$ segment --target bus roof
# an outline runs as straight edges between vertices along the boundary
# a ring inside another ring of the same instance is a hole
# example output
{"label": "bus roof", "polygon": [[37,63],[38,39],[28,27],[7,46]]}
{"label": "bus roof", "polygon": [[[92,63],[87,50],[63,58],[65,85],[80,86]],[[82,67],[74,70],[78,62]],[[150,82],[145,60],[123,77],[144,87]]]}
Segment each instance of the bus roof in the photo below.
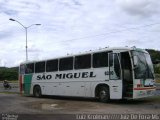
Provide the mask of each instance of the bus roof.
{"label": "bus roof", "polygon": [[96,50],[92,50],[84,52],[81,53],[81,52],[78,54],[69,54],[65,56],[63,56],[47,59],[41,60],[27,61],[22,62],[21,64],[31,63],[45,61],[57,59],[65,58],[74,56],[78,56],[88,54],[102,52],[109,51],[107,52],[112,51],[117,52],[121,51],[121,52],[125,51],[123,52],[128,51],[135,50],[136,51],[148,53],[146,50],[140,48],[132,47],[110,47],[112,48],[107,47],[105,48],[101,48]]}

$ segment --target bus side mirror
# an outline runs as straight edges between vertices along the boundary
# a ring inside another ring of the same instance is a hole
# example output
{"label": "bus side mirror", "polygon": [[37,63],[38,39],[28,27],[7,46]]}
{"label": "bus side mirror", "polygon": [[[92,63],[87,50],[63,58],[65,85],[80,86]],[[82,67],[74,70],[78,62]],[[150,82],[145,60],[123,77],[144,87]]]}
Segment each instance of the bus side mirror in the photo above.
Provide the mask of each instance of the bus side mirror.
{"label": "bus side mirror", "polygon": [[134,64],[135,68],[138,64],[138,57],[137,56],[133,56]]}

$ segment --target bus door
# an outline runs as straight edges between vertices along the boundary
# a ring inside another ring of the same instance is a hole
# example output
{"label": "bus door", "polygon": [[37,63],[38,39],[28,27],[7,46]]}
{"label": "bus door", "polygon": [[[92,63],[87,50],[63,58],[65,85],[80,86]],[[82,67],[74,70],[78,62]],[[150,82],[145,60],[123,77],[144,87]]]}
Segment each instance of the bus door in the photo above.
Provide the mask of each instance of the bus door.
{"label": "bus door", "polygon": [[110,87],[110,98],[115,99],[121,99],[122,97],[122,83],[121,74],[121,70],[120,63],[119,54],[115,53],[109,53],[109,71]]}
{"label": "bus door", "polygon": [[129,52],[122,52],[120,56],[121,56],[121,61],[122,73],[123,87],[123,97],[128,97],[132,98],[133,94],[133,78],[132,73],[131,58]]}

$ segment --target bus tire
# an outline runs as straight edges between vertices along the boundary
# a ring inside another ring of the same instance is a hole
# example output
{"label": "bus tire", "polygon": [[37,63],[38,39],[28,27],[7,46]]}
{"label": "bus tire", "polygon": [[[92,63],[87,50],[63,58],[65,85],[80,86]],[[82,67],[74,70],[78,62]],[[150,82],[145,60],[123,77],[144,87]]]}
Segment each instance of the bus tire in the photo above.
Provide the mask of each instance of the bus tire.
{"label": "bus tire", "polygon": [[34,97],[40,98],[42,95],[40,86],[35,86],[33,90],[33,93]]}
{"label": "bus tire", "polygon": [[109,88],[105,86],[101,86],[99,90],[98,97],[99,97],[99,101],[104,103],[109,102],[110,99]]}

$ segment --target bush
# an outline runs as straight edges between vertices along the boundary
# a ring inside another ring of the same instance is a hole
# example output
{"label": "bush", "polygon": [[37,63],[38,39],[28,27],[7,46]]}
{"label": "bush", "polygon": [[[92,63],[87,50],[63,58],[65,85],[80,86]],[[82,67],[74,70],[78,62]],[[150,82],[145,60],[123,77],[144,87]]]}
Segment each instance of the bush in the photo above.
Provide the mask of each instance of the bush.
{"label": "bush", "polygon": [[160,66],[155,65],[154,67],[154,71],[156,74],[160,74]]}
{"label": "bush", "polygon": [[3,69],[1,66],[0,71],[0,81],[7,80],[18,80],[18,69],[16,68],[7,68],[3,67]]}

